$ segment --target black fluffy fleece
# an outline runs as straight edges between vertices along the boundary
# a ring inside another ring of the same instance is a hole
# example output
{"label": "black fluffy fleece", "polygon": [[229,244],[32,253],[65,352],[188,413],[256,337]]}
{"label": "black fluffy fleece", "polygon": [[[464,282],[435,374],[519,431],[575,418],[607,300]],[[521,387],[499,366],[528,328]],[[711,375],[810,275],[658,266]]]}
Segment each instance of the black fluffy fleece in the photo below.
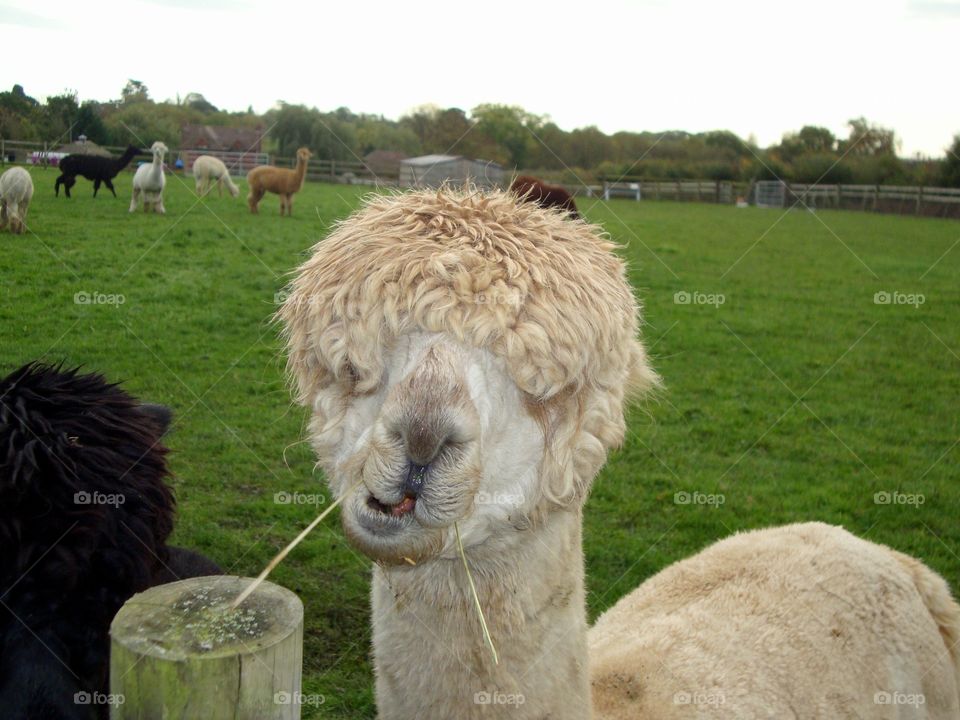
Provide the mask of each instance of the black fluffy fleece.
{"label": "black fluffy fleece", "polygon": [[0,716],[6,719],[53,720],[107,717],[107,704],[76,702],[76,693],[108,693],[109,624],[121,605],[135,593],[159,582],[219,572],[215,564],[189,551],[168,548],[165,543],[173,527],[175,502],[167,483],[166,449],[160,441],[171,416],[165,407],[144,405],[100,375],[30,363],[0,381]]}

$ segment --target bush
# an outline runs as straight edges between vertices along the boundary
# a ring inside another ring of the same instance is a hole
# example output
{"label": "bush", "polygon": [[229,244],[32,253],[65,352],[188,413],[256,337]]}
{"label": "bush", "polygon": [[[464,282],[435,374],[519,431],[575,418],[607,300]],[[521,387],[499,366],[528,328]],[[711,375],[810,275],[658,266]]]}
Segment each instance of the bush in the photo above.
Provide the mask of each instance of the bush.
{"label": "bush", "polygon": [[802,183],[847,184],[853,180],[853,173],[850,167],[843,161],[838,162],[838,156],[833,154],[822,153],[802,156],[795,161],[790,172],[791,180]]}

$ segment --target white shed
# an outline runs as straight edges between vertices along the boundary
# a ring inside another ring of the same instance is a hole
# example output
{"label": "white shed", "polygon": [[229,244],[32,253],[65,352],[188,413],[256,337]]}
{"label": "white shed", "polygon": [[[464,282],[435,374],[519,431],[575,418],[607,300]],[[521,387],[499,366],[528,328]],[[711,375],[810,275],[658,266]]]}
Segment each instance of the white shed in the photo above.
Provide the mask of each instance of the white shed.
{"label": "white shed", "polygon": [[401,186],[414,187],[436,187],[446,182],[462,184],[468,181],[485,188],[503,187],[505,175],[503,167],[496,163],[490,161],[470,159],[461,156],[443,155],[428,155],[401,160],[399,181]]}

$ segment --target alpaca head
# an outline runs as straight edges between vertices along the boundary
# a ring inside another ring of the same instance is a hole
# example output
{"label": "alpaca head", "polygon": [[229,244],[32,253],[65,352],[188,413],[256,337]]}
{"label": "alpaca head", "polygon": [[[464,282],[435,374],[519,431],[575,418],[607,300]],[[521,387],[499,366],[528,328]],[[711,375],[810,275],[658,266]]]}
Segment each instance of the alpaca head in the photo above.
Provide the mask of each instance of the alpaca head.
{"label": "alpaca head", "polygon": [[304,163],[308,162],[313,155],[311,151],[306,147],[302,147],[297,150],[296,156],[299,162]]}
{"label": "alpaca head", "polygon": [[609,448],[619,444],[624,432],[623,402],[630,391],[649,389],[657,381],[637,336],[637,306],[614,248],[595,229],[497,191],[489,194],[446,189],[375,198],[315,247],[313,257],[303,265],[280,312],[300,400],[311,409],[310,436],[333,491],[345,497],[342,519],[349,538],[369,556],[385,562],[418,561],[452,551],[453,524],[457,522],[468,545],[503,536],[549,513],[579,507]]}
{"label": "alpaca head", "polygon": [[[0,546],[0,575],[22,573],[35,562],[39,563],[31,575],[31,584],[41,583],[48,573],[61,592],[68,592],[70,582],[80,582],[95,553],[103,566],[123,569],[122,576],[104,580],[105,586],[122,585],[131,592],[145,588],[173,524],[174,499],[165,481],[167,476],[166,449],[160,441],[170,422],[171,412],[163,406],[145,405],[99,375],[30,363],[0,380]],[[51,543],[67,533],[54,554],[39,556]]]}
{"label": "alpaca head", "polygon": [[162,160],[164,156],[168,151],[167,146],[161,141],[155,141],[151,147],[151,152],[155,160]]}

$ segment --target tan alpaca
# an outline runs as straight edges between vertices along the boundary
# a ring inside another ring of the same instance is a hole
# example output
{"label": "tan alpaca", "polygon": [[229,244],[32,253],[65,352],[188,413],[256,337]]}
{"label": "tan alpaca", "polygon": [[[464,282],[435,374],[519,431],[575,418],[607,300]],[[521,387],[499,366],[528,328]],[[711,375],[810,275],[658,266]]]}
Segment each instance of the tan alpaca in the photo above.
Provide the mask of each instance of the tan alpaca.
{"label": "tan alpaca", "polygon": [[222,197],[223,186],[226,185],[229,192],[233,198],[238,197],[240,191],[238,186],[231,179],[228,168],[220,159],[209,155],[202,155],[197,157],[192,166],[192,172],[195,179],[196,193],[202,196],[207,194],[215,183],[218,190],[218,197]]}
{"label": "tan alpaca", "polygon": [[267,191],[280,195],[280,214],[292,215],[292,203],[293,195],[300,191],[304,183],[307,165],[312,155],[308,148],[302,147],[297,150],[297,161],[295,169],[291,170],[269,166],[262,166],[252,169],[247,176],[250,191],[248,197],[248,204],[252,213],[258,213],[259,202]]}
{"label": "tan alpaca", "polygon": [[[512,718],[518,720],[658,720],[674,718],[892,718],[958,718],[957,661],[949,648],[960,636],[959,610],[943,580],[915,560],[818,523],[738,534],[664,571],[621,600],[589,630],[586,622],[581,510],[595,475],[624,435],[625,398],[658,383],[638,336],[638,310],[621,261],[597,228],[506,195],[444,189],[374,198],[320,243],[299,270],[280,315],[299,401],[312,410],[309,435],[333,493],[342,499],[341,520],[349,541],[374,561],[371,617],[379,720]],[[455,543],[456,522],[500,659],[496,665],[484,639]]]}

